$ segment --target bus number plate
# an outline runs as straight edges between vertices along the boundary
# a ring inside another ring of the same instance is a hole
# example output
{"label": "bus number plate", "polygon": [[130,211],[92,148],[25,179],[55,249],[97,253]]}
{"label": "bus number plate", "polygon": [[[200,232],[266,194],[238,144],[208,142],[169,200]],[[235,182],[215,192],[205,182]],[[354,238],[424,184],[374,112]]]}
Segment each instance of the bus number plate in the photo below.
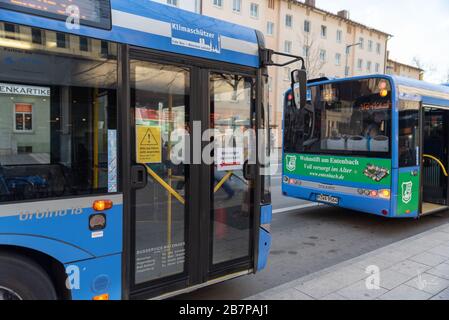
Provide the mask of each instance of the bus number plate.
{"label": "bus number plate", "polygon": [[327,195],[318,195],[317,197],[317,201],[327,203],[334,205],[338,205],[339,204],[339,200],[338,198]]}

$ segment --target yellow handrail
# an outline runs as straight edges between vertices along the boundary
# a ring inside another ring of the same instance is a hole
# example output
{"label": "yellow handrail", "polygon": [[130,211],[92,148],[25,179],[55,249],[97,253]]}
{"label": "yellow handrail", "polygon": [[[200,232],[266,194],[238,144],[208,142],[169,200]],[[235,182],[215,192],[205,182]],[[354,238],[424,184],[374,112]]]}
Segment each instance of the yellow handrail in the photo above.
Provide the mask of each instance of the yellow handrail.
{"label": "yellow handrail", "polygon": [[172,195],[181,203],[184,205],[185,205],[185,199],[177,192],[167,183],[152,170],[148,165],[144,164],[148,173],[149,174],[164,188]]}
{"label": "yellow handrail", "polygon": [[442,162],[437,158],[433,156],[425,154],[423,154],[423,157],[431,159],[437,162],[441,168],[445,176],[448,177],[448,173]]}
{"label": "yellow handrail", "polygon": [[231,171],[227,173],[220,182],[216,185],[214,189],[214,193],[218,192],[223,185],[233,174],[233,172]]}

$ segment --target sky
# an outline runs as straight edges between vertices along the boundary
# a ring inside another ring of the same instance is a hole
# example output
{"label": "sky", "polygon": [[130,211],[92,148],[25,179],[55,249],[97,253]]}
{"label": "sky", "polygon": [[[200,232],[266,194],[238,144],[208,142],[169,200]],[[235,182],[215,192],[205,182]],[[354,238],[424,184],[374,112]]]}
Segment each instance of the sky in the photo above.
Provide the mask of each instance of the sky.
{"label": "sky", "polygon": [[436,83],[449,83],[449,0],[320,0],[316,0],[316,7],[335,13],[346,8],[350,13],[350,18],[355,21],[393,35],[393,37],[389,42],[390,57],[394,60],[411,65],[414,57],[418,58],[426,71],[425,80]]}

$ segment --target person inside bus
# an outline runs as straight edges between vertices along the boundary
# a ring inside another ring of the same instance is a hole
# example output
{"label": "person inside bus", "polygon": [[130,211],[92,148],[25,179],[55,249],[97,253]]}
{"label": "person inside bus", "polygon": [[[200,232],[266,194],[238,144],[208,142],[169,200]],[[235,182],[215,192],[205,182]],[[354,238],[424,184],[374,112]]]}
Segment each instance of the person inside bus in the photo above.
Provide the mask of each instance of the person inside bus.
{"label": "person inside bus", "polygon": [[373,139],[377,137],[382,134],[381,131],[382,126],[382,122],[384,118],[382,113],[375,113],[371,118],[368,125],[365,129],[364,136],[368,139]]}

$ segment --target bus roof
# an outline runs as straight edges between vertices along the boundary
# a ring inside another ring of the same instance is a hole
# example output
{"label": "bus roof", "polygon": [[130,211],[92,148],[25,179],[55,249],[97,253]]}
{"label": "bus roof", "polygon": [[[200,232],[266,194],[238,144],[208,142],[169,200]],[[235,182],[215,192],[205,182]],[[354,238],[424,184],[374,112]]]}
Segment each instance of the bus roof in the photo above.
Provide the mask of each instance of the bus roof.
{"label": "bus roof", "polygon": [[[112,18],[112,30],[106,30],[82,25],[79,29],[68,29],[65,22],[30,14],[22,13],[0,8],[0,21],[15,23],[35,27],[44,27],[51,30],[64,32],[158,50],[231,63],[237,63],[251,67],[259,67],[259,41],[264,41],[258,38],[255,30],[220,20],[150,1],[134,0],[111,0]],[[72,3],[76,4],[76,0]]]}
{"label": "bus roof", "polygon": [[449,87],[446,85],[442,85],[434,84],[419,80],[403,77],[391,75],[385,75],[378,74],[374,75],[371,75],[343,78],[330,79],[312,83],[308,86],[313,86],[331,83],[354,80],[358,80],[370,78],[382,78],[391,79],[393,86],[398,89],[400,99],[418,99],[425,104],[440,106],[449,108]]}

